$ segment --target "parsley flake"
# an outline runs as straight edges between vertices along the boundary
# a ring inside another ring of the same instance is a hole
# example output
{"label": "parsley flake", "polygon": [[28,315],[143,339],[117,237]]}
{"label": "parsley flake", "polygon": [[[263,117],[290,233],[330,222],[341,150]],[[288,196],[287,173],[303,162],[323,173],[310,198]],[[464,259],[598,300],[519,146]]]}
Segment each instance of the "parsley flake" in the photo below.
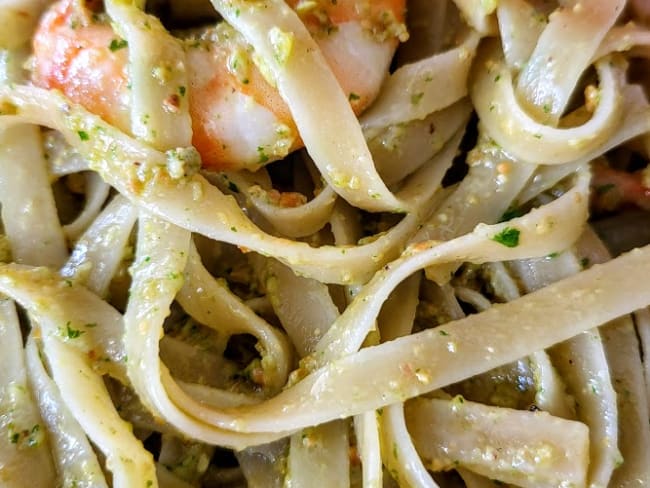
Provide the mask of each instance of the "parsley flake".
{"label": "parsley flake", "polygon": [[492,237],[492,240],[498,243],[507,247],[512,248],[517,247],[519,244],[520,231],[518,229],[510,227],[506,227],[500,232]]}
{"label": "parsley flake", "polygon": [[265,152],[263,147],[262,146],[258,146],[257,149],[257,151],[259,155],[259,163],[261,164],[265,163],[269,161],[269,157]]}
{"label": "parsley flake", "polygon": [[128,42],[126,40],[122,39],[112,39],[109,45],[109,49],[113,52],[114,52],[127,47],[128,46]]}
{"label": "parsley flake", "polygon": [[69,339],[74,339],[79,338],[83,333],[84,335],[85,331],[76,329],[73,329],[70,325],[72,324],[68,321],[65,326],[65,331],[63,331],[63,335]]}
{"label": "parsley flake", "polygon": [[499,221],[499,223],[506,222],[513,219],[513,218],[517,218],[522,216],[526,213],[520,208],[515,206],[511,207],[510,207],[504,212]]}

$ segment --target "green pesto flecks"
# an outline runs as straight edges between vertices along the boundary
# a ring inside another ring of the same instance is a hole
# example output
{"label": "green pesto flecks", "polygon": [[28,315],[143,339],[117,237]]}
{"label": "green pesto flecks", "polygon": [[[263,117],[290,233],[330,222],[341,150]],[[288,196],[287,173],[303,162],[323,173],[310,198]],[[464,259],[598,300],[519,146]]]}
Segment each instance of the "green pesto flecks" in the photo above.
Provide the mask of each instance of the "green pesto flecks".
{"label": "green pesto flecks", "polygon": [[520,231],[518,229],[511,227],[507,227],[492,237],[492,240],[498,243],[507,247],[512,248],[519,246]]}
{"label": "green pesto flecks", "polygon": [[113,52],[126,48],[128,46],[128,42],[126,40],[122,39],[112,39],[109,45],[109,49]]}

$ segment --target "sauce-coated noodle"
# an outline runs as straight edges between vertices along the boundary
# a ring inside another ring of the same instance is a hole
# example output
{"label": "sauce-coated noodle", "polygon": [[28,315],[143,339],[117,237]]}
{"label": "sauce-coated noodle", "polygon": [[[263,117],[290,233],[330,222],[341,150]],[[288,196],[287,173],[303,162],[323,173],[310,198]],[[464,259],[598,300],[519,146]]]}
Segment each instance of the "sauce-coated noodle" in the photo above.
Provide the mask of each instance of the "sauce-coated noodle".
{"label": "sauce-coated noodle", "polygon": [[650,482],[650,391],[647,364],[650,246],[612,259],[588,221],[604,215],[613,220],[626,205],[650,209],[649,18],[644,1],[438,0],[220,0],[166,1],[0,0],[0,294],[0,485],[12,487],[355,487],[520,486],[528,488],[642,486]]}

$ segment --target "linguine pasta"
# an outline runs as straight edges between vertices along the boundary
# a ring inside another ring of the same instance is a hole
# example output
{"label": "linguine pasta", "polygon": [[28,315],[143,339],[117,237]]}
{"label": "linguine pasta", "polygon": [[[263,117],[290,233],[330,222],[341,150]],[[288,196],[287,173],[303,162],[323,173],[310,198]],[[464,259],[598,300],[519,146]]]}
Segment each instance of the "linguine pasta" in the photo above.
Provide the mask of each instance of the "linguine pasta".
{"label": "linguine pasta", "polygon": [[438,0],[338,0],[222,0],[182,2],[0,0],[0,108],[0,485],[11,487],[456,487],[522,486],[526,488],[643,486],[650,482],[650,369],[646,360],[650,341],[650,246],[612,257],[592,225],[604,216],[615,222],[630,205],[648,209],[650,23],[645,2],[617,0]]}

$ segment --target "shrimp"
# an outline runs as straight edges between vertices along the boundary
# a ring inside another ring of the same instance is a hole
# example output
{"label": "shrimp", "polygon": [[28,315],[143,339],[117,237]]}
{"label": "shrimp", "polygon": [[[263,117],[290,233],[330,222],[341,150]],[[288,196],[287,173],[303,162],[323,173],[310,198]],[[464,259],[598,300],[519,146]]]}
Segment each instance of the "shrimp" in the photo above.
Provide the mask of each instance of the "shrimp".
{"label": "shrimp", "polygon": [[[276,89],[254,62],[254,51],[233,28],[223,22],[182,40],[187,56],[189,108],[193,133],[192,142],[201,155],[204,167],[213,170],[255,170],[268,163],[280,159],[303,145],[288,107]],[[68,97],[122,130],[129,131],[128,46],[113,31],[106,15],[81,0],[59,0],[42,18],[34,38],[32,81],[39,87],[61,90]],[[297,12],[314,38],[357,114],[369,105],[377,95],[399,41],[408,38],[404,25],[405,0],[289,0],[288,4]]]}
{"label": "shrimp", "polygon": [[633,205],[646,211],[650,211],[650,167],[638,171],[632,172],[611,168],[600,160],[592,164],[593,175],[591,184],[592,188],[592,210],[596,212],[611,212],[619,210],[625,206]]}

